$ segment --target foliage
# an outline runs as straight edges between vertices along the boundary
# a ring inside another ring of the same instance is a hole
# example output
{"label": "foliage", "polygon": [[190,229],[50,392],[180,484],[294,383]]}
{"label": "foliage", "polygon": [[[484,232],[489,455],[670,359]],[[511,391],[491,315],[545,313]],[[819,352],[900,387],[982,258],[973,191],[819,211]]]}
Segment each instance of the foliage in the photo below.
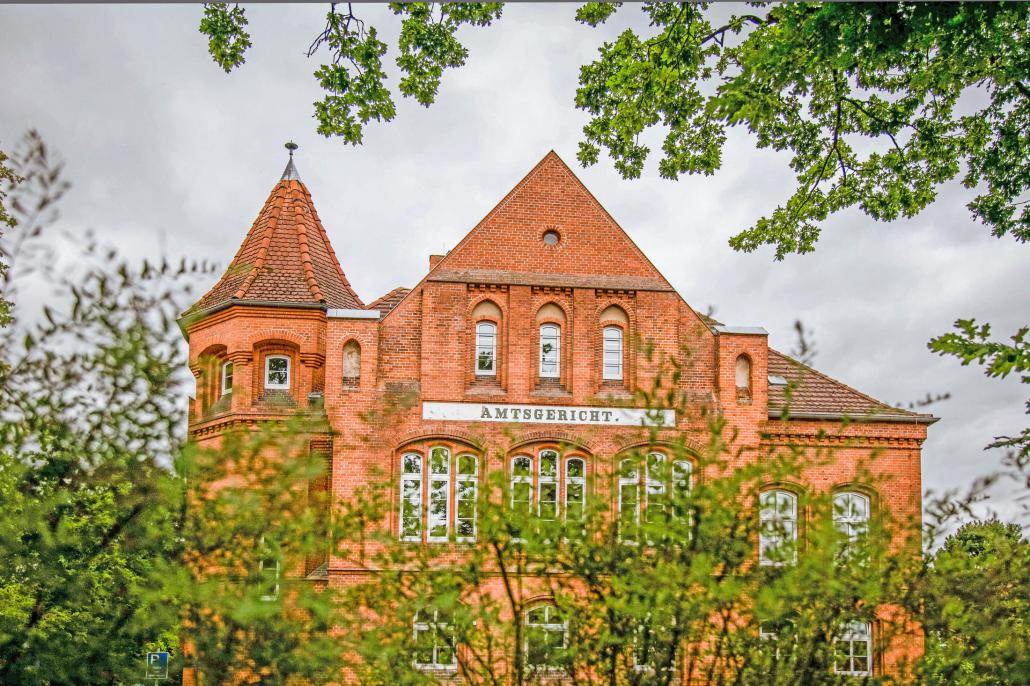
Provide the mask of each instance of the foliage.
{"label": "foliage", "polygon": [[[326,95],[314,104],[318,132],[327,137],[337,137],[353,145],[362,143],[364,127],[371,121],[391,121],[397,113],[393,95],[385,83],[388,78],[381,60],[388,50],[377,30],[356,16],[349,2],[346,12],[337,11],[337,3],[332,3],[328,12],[326,25],[308,49],[308,57],[314,56],[323,44],[328,47],[332,59],[319,67],[314,74]],[[421,105],[428,106],[435,101],[444,69],[464,66],[469,51],[455,38],[460,26],[487,26],[500,16],[502,3],[415,3],[391,3],[392,12],[402,17],[396,64],[403,75],[399,83],[399,92],[406,97],[414,97]],[[252,43],[243,28],[247,23],[244,10],[236,4],[230,11],[225,3],[207,4],[199,30],[209,37],[209,51],[216,63],[227,72],[244,62],[243,54]]]}
{"label": "foliage", "polygon": [[[139,676],[145,649],[177,646],[175,607],[167,603],[153,570],[177,555],[179,543],[168,498],[171,476],[167,467],[182,416],[179,406],[181,358],[170,332],[175,313],[170,304],[179,271],[167,265],[145,265],[141,270],[89,268],[81,278],[64,280],[69,306],[66,312],[47,307],[38,326],[5,329],[0,341],[6,368],[0,386],[0,503],[0,598],[0,683],[61,684],[119,683]],[[90,243],[81,261],[107,263],[112,255]],[[17,170],[28,178],[40,169]],[[21,215],[19,227],[34,226]]]}
{"label": "foliage", "polygon": [[333,629],[340,623],[337,594],[323,582],[328,551],[339,539],[332,524],[327,477],[328,455],[310,449],[312,434],[326,433],[325,415],[319,410],[251,431],[229,433],[218,445],[192,445],[180,456],[178,471],[190,485],[181,532],[187,544],[183,567],[178,569],[183,626],[191,648],[185,662],[204,684],[236,684],[240,674],[247,674],[250,684],[326,683],[339,679],[343,661]]}
{"label": "foliage", "polygon": [[1023,538],[1020,526],[993,521],[966,524],[946,540],[942,548],[929,559],[924,591],[926,608],[925,625],[927,634],[924,680],[929,684],[946,684],[958,686],[997,686],[1030,682],[1030,575],[1030,542]]}
{"label": "foliage", "polygon": [[[833,524],[833,505],[828,494],[802,493],[798,507],[809,514],[804,546],[782,546],[772,567],[754,564],[759,528],[756,501],[762,485],[797,482],[800,471],[833,459],[832,453],[813,454],[801,448],[746,455],[718,419],[708,424],[710,442],[699,449],[680,438],[662,440],[652,431],[641,430],[642,446],[660,445],[669,458],[661,463],[647,457],[648,447],[624,455],[631,461],[616,468],[610,458],[591,462],[596,493],[587,500],[584,518],[551,516],[538,508],[517,508],[504,454],[493,457],[480,479],[476,540],[431,546],[398,542],[375,495],[394,490],[390,482],[368,484],[362,496],[344,505],[342,517],[364,542],[346,550],[347,567],[369,573],[343,591],[348,612],[340,636],[358,683],[369,685],[447,683],[450,673],[419,668],[434,647],[456,657],[456,671],[465,684],[551,684],[558,675],[576,684],[644,685],[677,683],[766,684],[844,684],[854,679],[835,672],[837,640],[849,621],[877,620],[883,642],[902,641],[913,628],[900,608],[916,606],[905,582],[918,572],[918,532],[904,522],[881,518],[850,543]],[[646,473],[649,488],[639,521],[612,510],[612,495],[603,484]],[[545,605],[554,607],[551,622],[566,625],[564,641],[527,622]],[[688,490],[677,467],[684,460],[694,465]],[[664,390],[646,396],[648,408],[664,407]],[[424,631],[412,631],[417,612]],[[875,480],[866,473],[860,480],[875,488]],[[885,683],[885,677],[873,677],[865,683]],[[760,637],[760,627],[775,636]]]}
{"label": "foliage", "polygon": [[[1011,337],[1012,344],[990,341],[990,324],[977,325],[975,319],[957,320],[954,325],[957,331],[941,335],[931,340],[928,345],[931,350],[940,354],[958,357],[964,366],[974,362],[985,367],[984,372],[988,377],[1003,378],[1014,372],[1021,375],[1022,384],[1030,384],[1030,341],[1027,337],[1030,332],[1030,327],[1024,327]],[[1030,464],[1030,426],[1015,436],[999,436],[988,448],[1001,447],[1013,450],[1015,465],[1022,470]],[[1025,405],[1030,415],[1030,398]]]}
{"label": "foliage", "polygon": [[208,50],[215,62],[227,73],[245,62],[244,53],[251,45],[250,36],[244,28],[248,23],[244,10],[236,3],[230,9],[227,3],[204,3],[204,14],[199,27],[200,32],[209,37]]}
{"label": "foliage", "polygon": [[[6,163],[9,157],[0,149],[0,226],[15,227],[16,221],[4,206],[4,201],[12,188],[16,186],[20,179]],[[0,328],[8,325],[11,321],[11,303],[0,296]],[[0,259],[0,279],[6,280],[8,266]],[[0,239],[3,235],[2,229],[0,230]],[[0,258],[4,255],[0,253]]]}
{"label": "foliage", "polygon": [[[759,5],[756,13],[736,14],[716,26],[706,5],[649,3],[643,9],[655,31],[644,37],[629,29],[601,47],[598,60],[582,68],[576,104],[591,115],[579,153],[580,162],[593,165],[604,147],[624,177],[638,177],[650,150],[639,136],[654,125],[666,128],[659,170],[664,177],[713,172],[720,166],[726,127],[746,125],[759,147],[790,151],[797,184],[789,201],[731,240],[732,247],[749,252],[766,243],[776,246],[776,257],[812,251],[822,223],[830,214],[855,206],[879,221],[913,216],[935,200],[938,186],[964,172],[963,183],[983,190],[968,206],[974,217],[988,225],[996,236],[1010,234],[1020,241],[1030,240],[1030,206],[1024,201],[1030,177],[1030,152],[1025,133],[1030,124],[1029,9],[1026,4],[816,3]],[[576,16],[592,26],[609,19],[615,9],[590,2]]]}

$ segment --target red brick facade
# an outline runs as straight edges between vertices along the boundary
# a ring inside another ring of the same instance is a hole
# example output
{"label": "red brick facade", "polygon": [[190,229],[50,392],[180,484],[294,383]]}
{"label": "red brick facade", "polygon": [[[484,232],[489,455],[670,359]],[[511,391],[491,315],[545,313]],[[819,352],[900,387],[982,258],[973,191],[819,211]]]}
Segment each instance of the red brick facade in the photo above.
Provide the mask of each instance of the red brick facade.
{"label": "red brick facade", "polygon": [[[632,399],[632,390],[649,388],[660,371],[660,360],[674,358],[681,364],[680,389],[693,407],[720,413],[743,444],[757,448],[786,442],[841,446],[832,465],[815,467],[801,477],[801,487],[826,491],[855,483],[859,463],[877,451],[870,470],[890,477],[874,498],[875,505],[900,516],[918,518],[921,510],[920,451],[931,417],[891,408],[768,349],[765,331],[720,326],[694,311],[552,151],[446,256],[431,256],[429,273],[411,289],[396,289],[365,308],[346,280],[304,185],[292,174],[277,185],[224,278],[183,318],[199,389],[191,414],[191,433],[197,441],[215,440],[228,428],[323,404],[333,431],[331,485],[335,498],[345,499],[378,468],[400,481],[400,455],[439,445],[478,457],[481,469],[509,469],[511,455],[562,447],[562,466],[572,457],[584,459],[591,487],[610,494],[618,454],[639,441],[639,432],[625,426],[583,423],[568,408],[589,408]],[[515,424],[425,418],[427,403],[533,407]],[[496,330],[495,374],[477,374],[476,330],[480,322],[491,322]],[[540,378],[540,325],[559,327],[557,377]],[[621,364],[621,379],[603,379],[604,328],[618,328],[623,340],[621,361],[609,354],[613,369]],[[686,435],[693,444],[704,445],[706,426],[698,411],[677,415],[675,426],[662,431]],[[265,390],[266,360],[276,354],[290,360],[286,388]],[[317,572],[330,583],[345,583],[350,573],[343,559],[331,558]],[[787,377],[798,383],[788,422],[779,420]],[[233,363],[232,393],[222,395],[219,372],[225,360]],[[748,388],[737,388],[737,363],[741,355],[750,364]],[[887,669],[900,645],[882,648],[877,669]],[[390,406],[390,419],[369,425],[361,417]],[[548,409],[578,420],[565,423],[546,423]],[[399,501],[390,525],[400,535]],[[447,527],[453,533],[457,526],[453,502]],[[645,356],[637,343],[653,348],[655,355]],[[855,420],[842,427],[845,414]]]}

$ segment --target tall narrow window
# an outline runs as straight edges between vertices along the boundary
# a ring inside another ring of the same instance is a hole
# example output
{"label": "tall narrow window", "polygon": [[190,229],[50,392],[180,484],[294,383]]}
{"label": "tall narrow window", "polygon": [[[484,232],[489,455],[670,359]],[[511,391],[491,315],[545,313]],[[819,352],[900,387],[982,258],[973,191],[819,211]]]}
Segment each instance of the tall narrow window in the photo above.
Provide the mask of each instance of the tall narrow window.
{"label": "tall narrow window", "polygon": [[794,494],[783,490],[770,490],[760,494],[760,516],[759,547],[760,565],[780,565],[793,563],[796,558],[797,522],[797,499]]}
{"label": "tall narrow window", "polygon": [[413,622],[415,653],[415,667],[423,669],[430,669],[451,670],[456,669],[456,656],[453,647],[454,639],[448,614],[438,610],[426,609],[417,611]]}
{"label": "tall narrow window", "polygon": [[672,463],[671,478],[673,507],[675,517],[688,517],[692,514],[687,501],[692,488],[692,464],[685,460],[677,460]]}
{"label": "tall narrow window", "polygon": [[231,361],[223,363],[221,370],[221,395],[223,396],[232,392],[233,384],[233,363]]}
{"label": "tall narrow window", "polygon": [[497,328],[493,322],[483,321],[476,325],[476,358],[475,375],[480,376],[496,376]]}
{"label": "tall narrow window", "polygon": [[646,495],[645,512],[645,520],[649,523],[659,522],[664,519],[666,502],[665,469],[665,455],[653,452],[647,455],[645,475],[645,491]]}
{"label": "tall narrow window", "polygon": [[871,627],[869,623],[861,622],[849,622],[843,626],[840,635],[835,639],[834,669],[836,673],[856,676],[868,676],[872,674],[872,646]]}
{"label": "tall narrow window", "polygon": [[735,367],[735,374],[736,396],[738,401],[750,401],[752,392],[751,385],[751,360],[745,355],[741,355],[737,357]]}
{"label": "tall narrow window", "polygon": [[568,521],[582,521],[585,511],[586,485],[586,465],[584,460],[580,458],[571,458],[566,461],[565,475],[565,516]]}
{"label": "tall narrow window", "polygon": [[448,540],[450,493],[450,453],[448,449],[441,447],[435,447],[430,450],[429,465],[429,483],[428,506],[427,541],[439,542]]}
{"label": "tall narrow window", "polygon": [[602,379],[621,381],[623,377],[623,332],[621,328],[614,326],[608,326],[603,329],[603,362]]}
{"label": "tall narrow window", "polygon": [[619,481],[619,526],[620,538],[625,541],[632,541],[636,539],[636,533],[639,523],[640,504],[639,491],[640,487],[639,480],[639,474],[636,461],[632,459],[625,459],[620,462]]}
{"label": "tall narrow window", "polygon": [[531,510],[533,497],[533,461],[531,457],[525,456],[516,456],[512,461],[511,491],[512,507],[514,511],[527,517]]}
{"label": "tall narrow window", "polygon": [[556,450],[544,450],[539,453],[539,474],[538,478],[539,498],[539,516],[545,520],[556,520],[558,516],[558,468],[559,456]]}
{"label": "tall narrow window", "polygon": [[833,500],[833,511],[834,523],[836,527],[846,539],[847,544],[852,544],[867,532],[870,513],[870,499],[864,495],[856,492],[841,492],[834,495]]}
{"label": "tall narrow window", "polygon": [[265,362],[265,380],[264,387],[267,389],[289,389],[290,385],[290,357],[279,355],[267,356]]}
{"label": "tall narrow window", "polygon": [[560,666],[566,637],[567,626],[554,606],[544,605],[530,609],[526,614],[526,632],[525,647],[526,663],[532,668],[555,668]]}
{"label": "tall narrow window", "polygon": [[476,533],[477,483],[477,457],[467,454],[462,454],[457,457],[457,468],[455,502],[456,514],[455,518],[456,538],[461,541],[470,541],[475,539]]}
{"label": "tall narrow window", "polygon": [[414,453],[402,455],[401,462],[400,523],[400,535],[402,540],[415,541],[421,540],[421,531],[422,511],[421,507],[422,491],[422,456]]}
{"label": "tall narrow window", "polygon": [[342,371],[342,379],[344,388],[354,388],[358,387],[360,381],[361,365],[361,355],[359,343],[351,339],[343,348]]}
{"label": "tall narrow window", "polygon": [[281,567],[278,555],[271,547],[266,545],[266,541],[262,535],[260,542],[262,553],[259,563],[259,576],[262,593],[260,597],[261,601],[272,602],[278,598]]}
{"label": "tall narrow window", "polygon": [[540,327],[540,346],[539,377],[544,378],[560,378],[560,327],[553,324],[545,324]]}

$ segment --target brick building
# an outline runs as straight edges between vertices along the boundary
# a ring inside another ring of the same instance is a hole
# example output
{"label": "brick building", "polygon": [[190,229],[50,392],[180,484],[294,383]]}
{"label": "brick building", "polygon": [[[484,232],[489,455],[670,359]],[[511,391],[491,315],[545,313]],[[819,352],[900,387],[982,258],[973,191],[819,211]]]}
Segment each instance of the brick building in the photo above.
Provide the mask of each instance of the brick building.
{"label": "brick building", "polygon": [[[833,464],[810,468],[797,487],[771,486],[761,497],[788,520],[799,520],[796,487],[834,492],[846,513],[842,526],[858,525],[879,507],[901,517],[918,517],[921,510],[920,449],[933,417],[893,408],[770,349],[763,328],[719,325],[691,308],[554,152],[549,153],[447,255],[429,255],[428,272],[412,288],[398,288],[367,304],[352,290],[292,158],[222,278],[184,317],[192,368],[199,382],[189,428],[195,441],[216,441],[224,431],[299,410],[324,409],[333,434],[312,440],[330,461],[332,495],[343,500],[377,468],[394,476],[392,528],[399,539],[433,544],[475,536],[475,519],[463,502],[486,469],[505,469],[524,484],[519,496],[553,512],[575,512],[591,488],[610,495],[613,510],[640,506],[642,483],[616,485],[618,454],[635,444],[645,410],[633,406],[633,389],[650,387],[663,356],[682,362],[681,388],[689,402],[723,415],[744,444],[757,447],[789,442],[840,446]],[[846,638],[851,657],[843,670],[861,675],[890,668],[867,625]],[[698,414],[665,412],[666,429],[702,446],[706,427]],[[859,461],[876,451],[871,471],[891,477],[880,493],[856,484]],[[410,402],[385,426],[369,427],[360,417],[401,397]],[[333,556],[305,574],[337,584],[351,572]],[[781,421],[787,384],[796,383],[788,421]],[[646,357],[632,341],[645,341],[658,354]],[[447,655],[431,667],[447,669],[454,657]]]}

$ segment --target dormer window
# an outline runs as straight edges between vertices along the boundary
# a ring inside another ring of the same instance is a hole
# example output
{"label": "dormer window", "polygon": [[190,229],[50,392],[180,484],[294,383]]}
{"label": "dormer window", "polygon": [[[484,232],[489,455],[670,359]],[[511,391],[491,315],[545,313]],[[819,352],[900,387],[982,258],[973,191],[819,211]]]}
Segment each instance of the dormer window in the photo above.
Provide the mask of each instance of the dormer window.
{"label": "dormer window", "polygon": [[290,358],[282,355],[274,355],[266,357],[265,362],[265,380],[264,387],[267,389],[289,389],[290,385]]}
{"label": "dormer window", "polygon": [[233,364],[232,361],[223,363],[221,370],[221,391],[220,395],[224,396],[232,392],[233,382]]}

